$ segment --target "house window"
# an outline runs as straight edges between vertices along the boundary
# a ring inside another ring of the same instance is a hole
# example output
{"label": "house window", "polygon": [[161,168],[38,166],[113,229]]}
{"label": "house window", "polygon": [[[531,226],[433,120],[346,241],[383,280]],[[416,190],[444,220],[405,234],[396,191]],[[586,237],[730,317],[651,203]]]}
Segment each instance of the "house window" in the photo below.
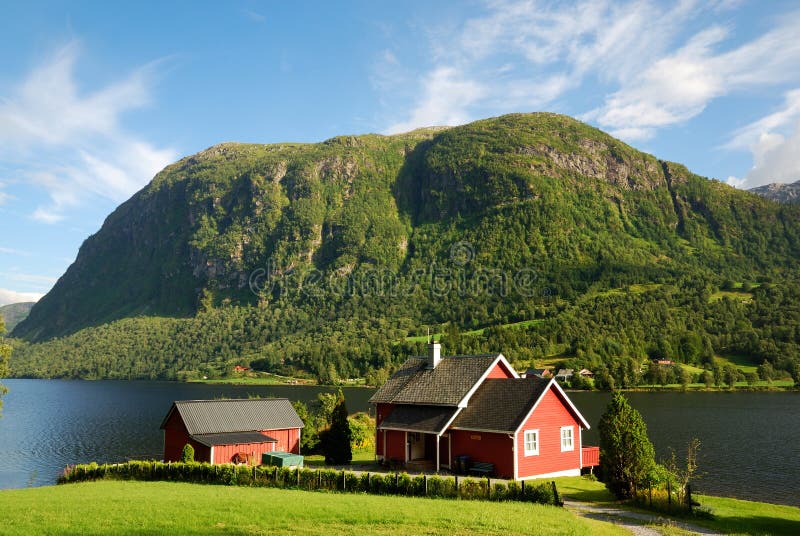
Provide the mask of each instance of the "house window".
{"label": "house window", "polygon": [[538,455],[539,453],[539,430],[526,430],[524,433],[524,452],[525,456]]}
{"label": "house window", "polygon": [[573,430],[573,426],[567,426],[565,427],[561,427],[561,452],[574,450]]}

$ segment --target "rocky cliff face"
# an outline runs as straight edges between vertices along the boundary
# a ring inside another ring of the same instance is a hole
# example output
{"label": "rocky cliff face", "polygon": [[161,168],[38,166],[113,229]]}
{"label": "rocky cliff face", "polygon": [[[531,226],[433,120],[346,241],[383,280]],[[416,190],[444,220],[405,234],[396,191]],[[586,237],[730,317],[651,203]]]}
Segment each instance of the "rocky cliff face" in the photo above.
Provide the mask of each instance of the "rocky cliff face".
{"label": "rocky cliff face", "polygon": [[[346,315],[347,306],[338,294],[337,281],[379,271],[382,277],[400,281],[430,270],[432,263],[450,263],[452,243],[469,243],[471,272],[513,273],[534,268],[541,282],[573,292],[606,273],[662,273],[671,278],[690,265],[713,274],[738,274],[796,264],[800,230],[796,213],[755,196],[696,176],[680,165],[662,162],[576,120],[555,114],[514,114],[447,129],[423,129],[397,136],[341,136],[316,144],[220,144],[166,167],[151,183],[112,213],[98,232],[85,241],[74,263],[13,334],[36,342],[116,319],[138,315],[191,316],[202,296],[219,305],[263,306],[281,299],[284,306],[311,308],[324,302],[333,315]],[[307,274],[329,283],[320,296],[301,292],[302,279],[290,288],[251,284],[259,270],[277,276]],[[409,315],[446,315],[464,305],[434,300],[416,303]],[[511,298],[496,295],[497,307],[515,307]],[[398,307],[410,300],[400,294],[391,298]],[[422,291],[432,281],[421,280]]]}
{"label": "rocky cliff face", "polygon": [[750,189],[750,191],[770,200],[782,203],[800,203],[800,181],[788,184],[782,183],[774,183]]}

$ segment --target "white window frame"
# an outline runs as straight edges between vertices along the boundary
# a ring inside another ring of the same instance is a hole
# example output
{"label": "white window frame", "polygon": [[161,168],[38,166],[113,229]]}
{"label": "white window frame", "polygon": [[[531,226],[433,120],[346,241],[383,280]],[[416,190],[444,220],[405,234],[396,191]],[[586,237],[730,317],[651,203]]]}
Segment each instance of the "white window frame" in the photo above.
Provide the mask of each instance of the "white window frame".
{"label": "white window frame", "polygon": [[[540,435],[538,429],[534,429],[530,430],[525,430],[523,436],[524,451],[524,455],[527,456],[539,455],[540,443]],[[528,435],[533,433],[535,437],[534,439],[535,449],[529,449]]]}
{"label": "white window frame", "polygon": [[[574,450],[574,426],[564,426],[560,428],[561,432],[560,434],[561,444],[561,452],[572,451]],[[563,433],[568,430],[570,435],[568,437],[569,441],[569,445],[565,445],[565,439],[567,439]]]}

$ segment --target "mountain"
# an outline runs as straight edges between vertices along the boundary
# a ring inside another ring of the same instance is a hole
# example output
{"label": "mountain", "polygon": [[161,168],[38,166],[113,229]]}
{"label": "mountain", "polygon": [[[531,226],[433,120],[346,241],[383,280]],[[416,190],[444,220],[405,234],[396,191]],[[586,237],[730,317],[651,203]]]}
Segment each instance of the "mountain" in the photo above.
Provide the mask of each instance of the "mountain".
{"label": "mountain", "polygon": [[800,203],[800,181],[788,184],[782,183],[774,183],[753,188],[748,190],[770,200],[783,203]]}
{"label": "mountain", "polygon": [[2,317],[4,321],[6,331],[11,332],[18,323],[25,319],[28,315],[35,302],[20,302],[22,303],[17,303],[0,306],[0,317]]}
{"label": "mountain", "polygon": [[[316,144],[220,144],[166,167],[151,183],[115,210],[82,246],[75,262],[12,334],[19,339],[12,362],[16,374],[94,377],[178,377],[212,373],[240,360],[289,373],[310,372],[324,378],[358,375],[391,367],[403,352],[417,350],[411,335],[425,333],[426,326],[447,326],[455,342],[458,329],[477,330],[484,344],[501,344],[522,359],[534,357],[538,350],[600,356],[594,345],[583,349],[575,327],[561,328],[566,318],[579,317],[593,298],[620,300],[619,288],[629,300],[701,300],[712,288],[744,281],[788,279],[797,274],[800,255],[800,207],[777,204],[691,173],[685,167],[644,154],[584,123],[554,113],[507,115],[452,128],[423,129],[395,136],[341,136]],[[680,330],[662,334],[675,308],[663,312],[656,326],[625,335],[619,355],[640,356],[667,338],[677,345],[689,322],[705,326],[708,318],[679,317]],[[706,348],[715,345],[720,334],[708,327]],[[625,330],[624,319],[611,317],[605,326]],[[512,324],[526,328],[512,332],[501,327]]]}

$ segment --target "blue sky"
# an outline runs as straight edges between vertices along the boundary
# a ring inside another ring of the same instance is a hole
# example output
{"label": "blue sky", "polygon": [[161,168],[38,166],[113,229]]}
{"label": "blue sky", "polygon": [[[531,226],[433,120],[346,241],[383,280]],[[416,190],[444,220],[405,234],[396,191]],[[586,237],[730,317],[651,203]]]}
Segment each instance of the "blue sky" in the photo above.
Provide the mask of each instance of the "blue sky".
{"label": "blue sky", "polygon": [[800,6],[797,2],[697,1],[544,2],[511,0],[478,2],[230,2],[9,2],[0,21],[0,304],[37,298],[47,292],[74,259],[83,240],[99,229],[105,217],[168,163],[222,141],[260,142],[320,141],[339,134],[394,133],[431,125],[454,125],[509,112],[554,111],[577,117],[661,158],[685,163],[695,172],[743,187],[800,179]]}

